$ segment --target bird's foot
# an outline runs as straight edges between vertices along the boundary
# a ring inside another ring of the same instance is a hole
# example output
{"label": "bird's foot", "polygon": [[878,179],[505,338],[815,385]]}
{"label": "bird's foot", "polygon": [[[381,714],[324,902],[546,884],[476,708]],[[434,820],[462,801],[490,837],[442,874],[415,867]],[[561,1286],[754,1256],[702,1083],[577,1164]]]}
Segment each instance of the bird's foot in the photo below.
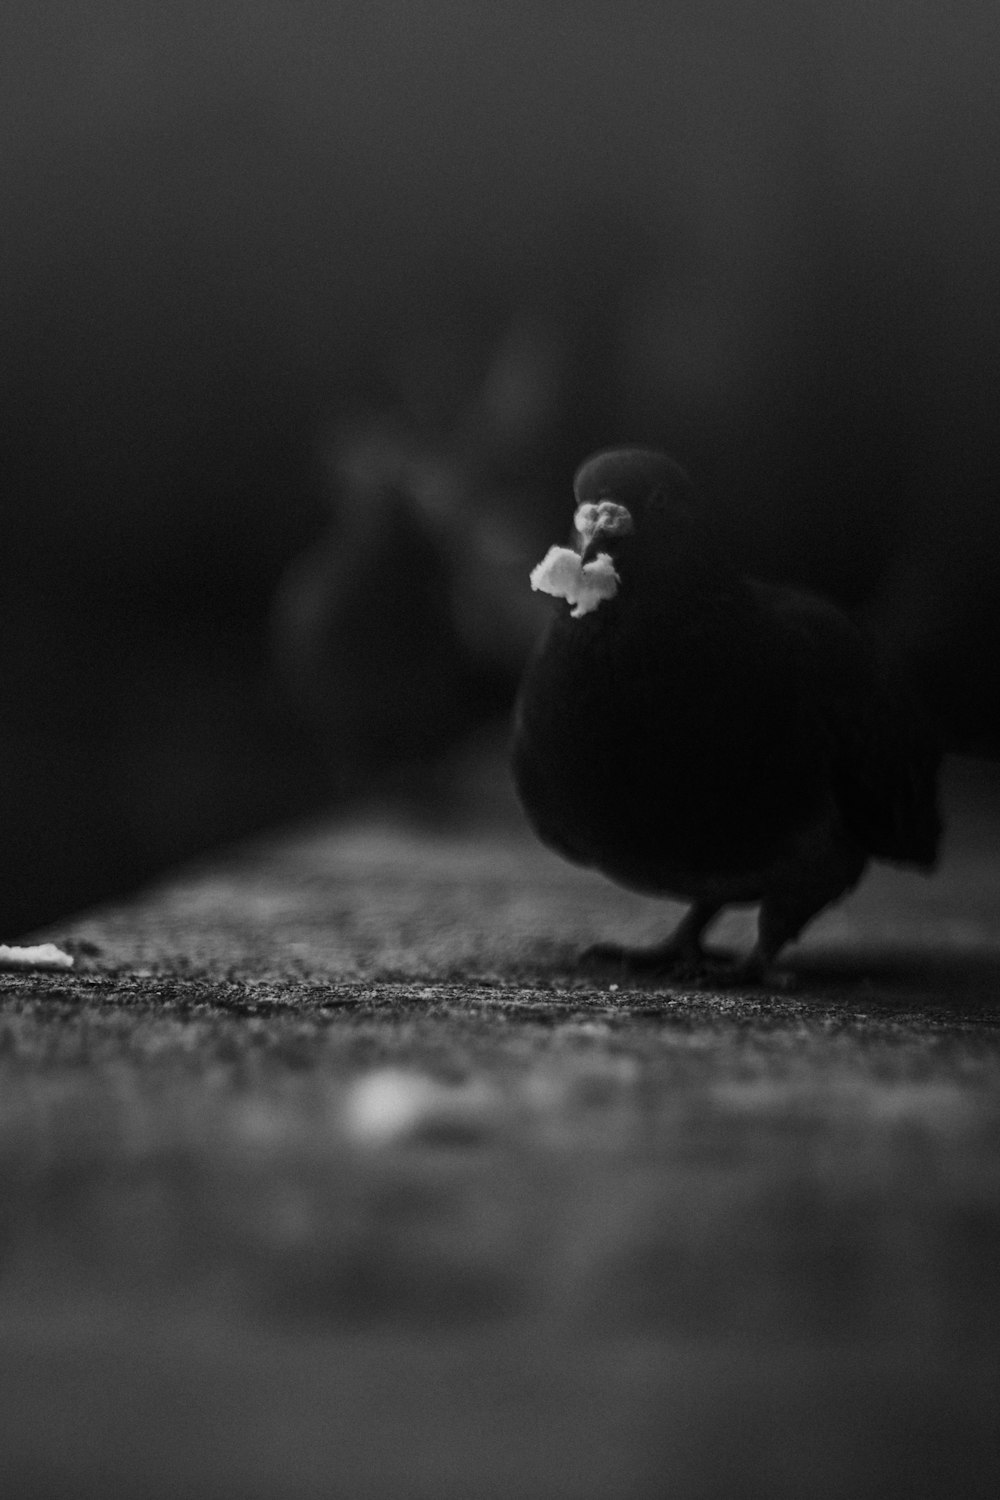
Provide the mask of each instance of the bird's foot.
{"label": "bird's foot", "polygon": [[707,988],[724,989],[758,988],[765,980],[765,970],[752,956],[724,963],[707,963],[702,969],[702,981]]}
{"label": "bird's foot", "polygon": [[678,981],[700,982],[713,967],[713,959],[700,945],[671,943],[648,947],[632,947],[611,943],[597,943],[587,947],[580,955],[580,962],[583,967],[615,971],[623,975],[652,978],[667,978]]}
{"label": "bird's foot", "polygon": [[622,975],[640,978],[656,978],[695,984],[707,988],[729,989],[770,987],[785,990],[793,984],[792,976],[774,971],[768,958],[755,948],[743,958],[735,959],[731,951],[717,949],[707,950],[698,945],[670,943],[653,947],[637,948],[611,943],[598,943],[588,947],[580,954],[580,964],[587,968],[610,970]]}
{"label": "bird's foot", "polygon": [[707,964],[703,973],[706,984],[721,989],[767,989],[784,991],[794,988],[794,977],[785,971],[775,970],[771,959],[755,948],[742,959],[723,964]]}

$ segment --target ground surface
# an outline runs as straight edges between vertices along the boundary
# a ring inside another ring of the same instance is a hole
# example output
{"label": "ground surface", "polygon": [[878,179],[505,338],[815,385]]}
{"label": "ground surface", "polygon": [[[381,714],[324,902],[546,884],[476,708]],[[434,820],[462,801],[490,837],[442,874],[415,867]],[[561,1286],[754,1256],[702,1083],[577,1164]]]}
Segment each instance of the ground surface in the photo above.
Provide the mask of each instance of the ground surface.
{"label": "ground surface", "polygon": [[[792,988],[731,994],[583,982],[571,967],[581,942],[662,932],[662,910],[558,862],[507,819],[445,831],[375,816],[310,828],[190,871],[140,897],[45,934],[85,945],[75,975],[0,975],[0,1479],[4,1495],[466,1497],[995,1495],[1000,1477],[1000,795],[994,782],[965,769],[952,781],[949,854],[936,880],[881,870],[789,956]],[[737,916],[727,936],[742,942],[749,927]]]}

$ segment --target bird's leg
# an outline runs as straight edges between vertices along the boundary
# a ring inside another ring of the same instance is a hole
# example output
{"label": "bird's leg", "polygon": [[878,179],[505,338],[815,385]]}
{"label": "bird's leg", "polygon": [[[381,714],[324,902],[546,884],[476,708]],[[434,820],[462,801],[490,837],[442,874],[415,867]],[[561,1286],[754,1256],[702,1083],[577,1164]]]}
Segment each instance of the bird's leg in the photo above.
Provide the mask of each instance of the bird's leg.
{"label": "bird's leg", "polygon": [[709,976],[713,983],[725,988],[744,986],[758,987],[766,983],[779,988],[787,988],[790,981],[789,976],[775,974],[773,966],[780,950],[788,943],[794,941],[815,912],[793,923],[784,920],[785,913],[776,914],[774,908],[763,903],[758,920],[758,935],[753,947],[746,956],[730,964],[713,967]]}
{"label": "bird's leg", "polygon": [[756,943],[748,955],[719,977],[727,984],[746,984],[755,985],[774,980],[772,967],[780,951],[789,943],[795,941],[806,926],[818,913],[852,889],[858,882],[867,864],[867,855],[851,841],[844,839],[831,843],[809,862],[798,867],[796,884],[769,892],[761,902]]}
{"label": "bird's leg", "polygon": [[704,966],[705,954],[700,941],[703,932],[721,908],[720,903],[700,902],[696,901],[681,920],[669,938],[661,944],[638,948],[609,943],[594,944],[585,949],[581,956],[581,963],[598,965],[617,965],[637,973],[662,973],[680,969],[698,970]]}

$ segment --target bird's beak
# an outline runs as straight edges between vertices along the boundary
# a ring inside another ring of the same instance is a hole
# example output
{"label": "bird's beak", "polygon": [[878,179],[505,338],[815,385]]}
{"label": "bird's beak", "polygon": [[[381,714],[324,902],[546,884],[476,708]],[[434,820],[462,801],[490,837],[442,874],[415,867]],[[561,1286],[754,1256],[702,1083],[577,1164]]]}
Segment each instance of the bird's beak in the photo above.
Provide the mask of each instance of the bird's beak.
{"label": "bird's beak", "polygon": [[609,552],[609,543],[617,533],[612,533],[605,528],[599,526],[590,535],[589,539],[584,539],[584,545],[581,552],[581,564],[585,565],[593,561],[602,553]]}

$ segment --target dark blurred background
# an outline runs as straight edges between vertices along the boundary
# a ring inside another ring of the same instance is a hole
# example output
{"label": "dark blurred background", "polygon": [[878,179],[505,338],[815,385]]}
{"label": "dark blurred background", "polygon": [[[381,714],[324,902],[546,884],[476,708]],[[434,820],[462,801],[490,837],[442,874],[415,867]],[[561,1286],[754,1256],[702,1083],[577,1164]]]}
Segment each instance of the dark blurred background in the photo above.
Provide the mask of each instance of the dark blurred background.
{"label": "dark blurred background", "polygon": [[178,0],[8,1],[0,27],[3,544],[0,559],[0,829],[5,851],[0,937],[10,938],[223,839],[384,787],[439,788],[430,769],[506,710],[534,622],[526,572],[567,526],[571,472],[592,447],[626,441],[664,445],[692,470],[732,542],[758,571],[823,587],[876,619],[926,691],[952,743],[991,750],[1000,738],[997,459],[999,443],[1000,18],[989,0],[840,3],[487,4],[474,0]]}

